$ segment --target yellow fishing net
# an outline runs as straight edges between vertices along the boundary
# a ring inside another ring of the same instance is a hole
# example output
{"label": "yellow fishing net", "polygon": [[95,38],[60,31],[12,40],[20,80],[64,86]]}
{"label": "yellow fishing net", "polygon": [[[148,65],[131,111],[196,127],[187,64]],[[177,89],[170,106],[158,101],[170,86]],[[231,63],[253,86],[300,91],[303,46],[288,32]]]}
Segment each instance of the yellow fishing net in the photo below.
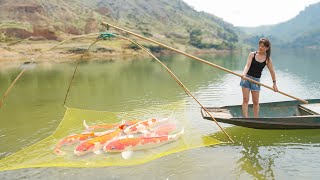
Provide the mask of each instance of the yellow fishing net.
{"label": "yellow fishing net", "polygon": [[[169,154],[193,148],[217,144],[222,143],[219,141],[199,133],[195,127],[190,126],[190,120],[184,115],[183,111],[179,112],[177,109],[183,110],[185,108],[181,108],[181,104],[174,103],[155,108],[140,109],[130,112],[110,112],[67,108],[63,119],[55,131],[52,135],[33,145],[23,149],[18,152],[0,160],[0,171],[34,167],[92,167],[115,166],[123,166],[134,165],[144,163]],[[174,117],[177,122],[184,128],[184,133],[177,141],[154,148],[145,150],[136,151],[130,159],[123,159],[120,153],[108,153],[96,154],[92,153],[82,156],[78,156],[74,155],[73,150],[78,143],[71,145],[67,145],[60,148],[67,153],[62,156],[54,153],[54,149],[57,143],[62,139],[72,134],[78,134],[84,131],[83,120],[86,120],[88,125],[99,124],[114,123],[119,122],[124,119],[141,119],[152,118],[159,115],[164,116],[170,115]],[[160,109],[164,110],[161,113]]]}

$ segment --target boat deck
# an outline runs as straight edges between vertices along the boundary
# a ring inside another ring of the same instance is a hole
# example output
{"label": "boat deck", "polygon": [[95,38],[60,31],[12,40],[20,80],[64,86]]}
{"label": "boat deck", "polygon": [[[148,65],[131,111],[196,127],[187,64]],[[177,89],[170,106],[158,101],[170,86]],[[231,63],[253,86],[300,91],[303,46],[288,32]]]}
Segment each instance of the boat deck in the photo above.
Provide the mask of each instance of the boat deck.
{"label": "boat deck", "polygon": [[298,107],[308,112],[313,115],[320,115],[320,103],[315,103],[311,104],[303,104],[299,105],[301,107]]}
{"label": "boat deck", "polygon": [[[228,109],[220,108],[206,108],[211,114],[214,118],[221,118],[228,119],[233,117],[229,110]],[[210,115],[203,109],[201,109],[202,116],[205,117],[210,117]]]}

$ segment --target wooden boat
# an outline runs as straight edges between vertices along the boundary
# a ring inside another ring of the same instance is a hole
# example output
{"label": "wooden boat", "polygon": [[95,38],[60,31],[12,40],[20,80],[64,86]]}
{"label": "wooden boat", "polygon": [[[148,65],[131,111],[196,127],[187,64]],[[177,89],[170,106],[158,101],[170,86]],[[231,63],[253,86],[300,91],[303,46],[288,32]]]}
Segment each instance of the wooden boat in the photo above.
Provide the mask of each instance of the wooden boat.
{"label": "wooden boat", "polygon": [[[218,107],[205,107],[215,119],[220,122],[251,128],[262,129],[320,129],[320,99],[310,99],[308,104],[302,104],[298,101],[284,101],[280,102],[260,103],[260,118],[254,118],[251,117],[247,118],[242,118],[242,107],[241,105]],[[204,119],[213,120],[207,113],[204,109],[201,109],[201,113]],[[251,103],[249,106],[249,114],[253,114],[253,108]]]}

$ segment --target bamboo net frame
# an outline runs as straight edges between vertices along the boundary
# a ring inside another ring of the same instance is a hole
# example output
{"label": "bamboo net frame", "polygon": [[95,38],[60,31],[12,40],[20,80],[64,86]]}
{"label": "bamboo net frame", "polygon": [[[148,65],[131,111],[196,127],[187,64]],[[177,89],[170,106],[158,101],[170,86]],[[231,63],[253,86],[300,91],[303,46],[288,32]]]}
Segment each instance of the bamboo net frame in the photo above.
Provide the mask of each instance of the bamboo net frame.
{"label": "bamboo net frame", "polygon": [[[254,83],[258,84],[271,90],[275,90],[271,87],[266,85],[251,79],[246,77],[244,77],[240,74],[234,72],[230,70],[223,67],[219,66],[215,64],[204,60],[200,58],[189,54],[174,48],[156,41],[151,39],[132,32],[116,26],[105,22],[103,22],[100,24],[108,28],[111,27],[115,29],[129,34],[139,38],[153,43],[165,48],[169,49],[178,53],[184,55],[200,62],[204,63],[208,65],[219,69],[229,73],[240,77]],[[297,100],[303,103],[308,103],[308,101],[298,98],[288,94],[281,91],[276,91],[281,94]]]}

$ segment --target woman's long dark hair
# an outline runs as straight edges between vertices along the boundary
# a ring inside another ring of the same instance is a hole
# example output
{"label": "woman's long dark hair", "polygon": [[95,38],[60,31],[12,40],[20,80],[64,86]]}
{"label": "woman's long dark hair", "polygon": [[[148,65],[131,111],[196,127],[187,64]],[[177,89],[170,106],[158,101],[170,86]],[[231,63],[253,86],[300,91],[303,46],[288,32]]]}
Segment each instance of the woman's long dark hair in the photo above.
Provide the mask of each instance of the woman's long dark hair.
{"label": "woman's long dark hair", "polygon": [[271,53],[271,42],[266,38],[262,38],[259,40],[259,44],[262,43],[263,43],[264,46],[268,48],[268,50],[266,52],[266,63],[268,63],[270,59]]}

